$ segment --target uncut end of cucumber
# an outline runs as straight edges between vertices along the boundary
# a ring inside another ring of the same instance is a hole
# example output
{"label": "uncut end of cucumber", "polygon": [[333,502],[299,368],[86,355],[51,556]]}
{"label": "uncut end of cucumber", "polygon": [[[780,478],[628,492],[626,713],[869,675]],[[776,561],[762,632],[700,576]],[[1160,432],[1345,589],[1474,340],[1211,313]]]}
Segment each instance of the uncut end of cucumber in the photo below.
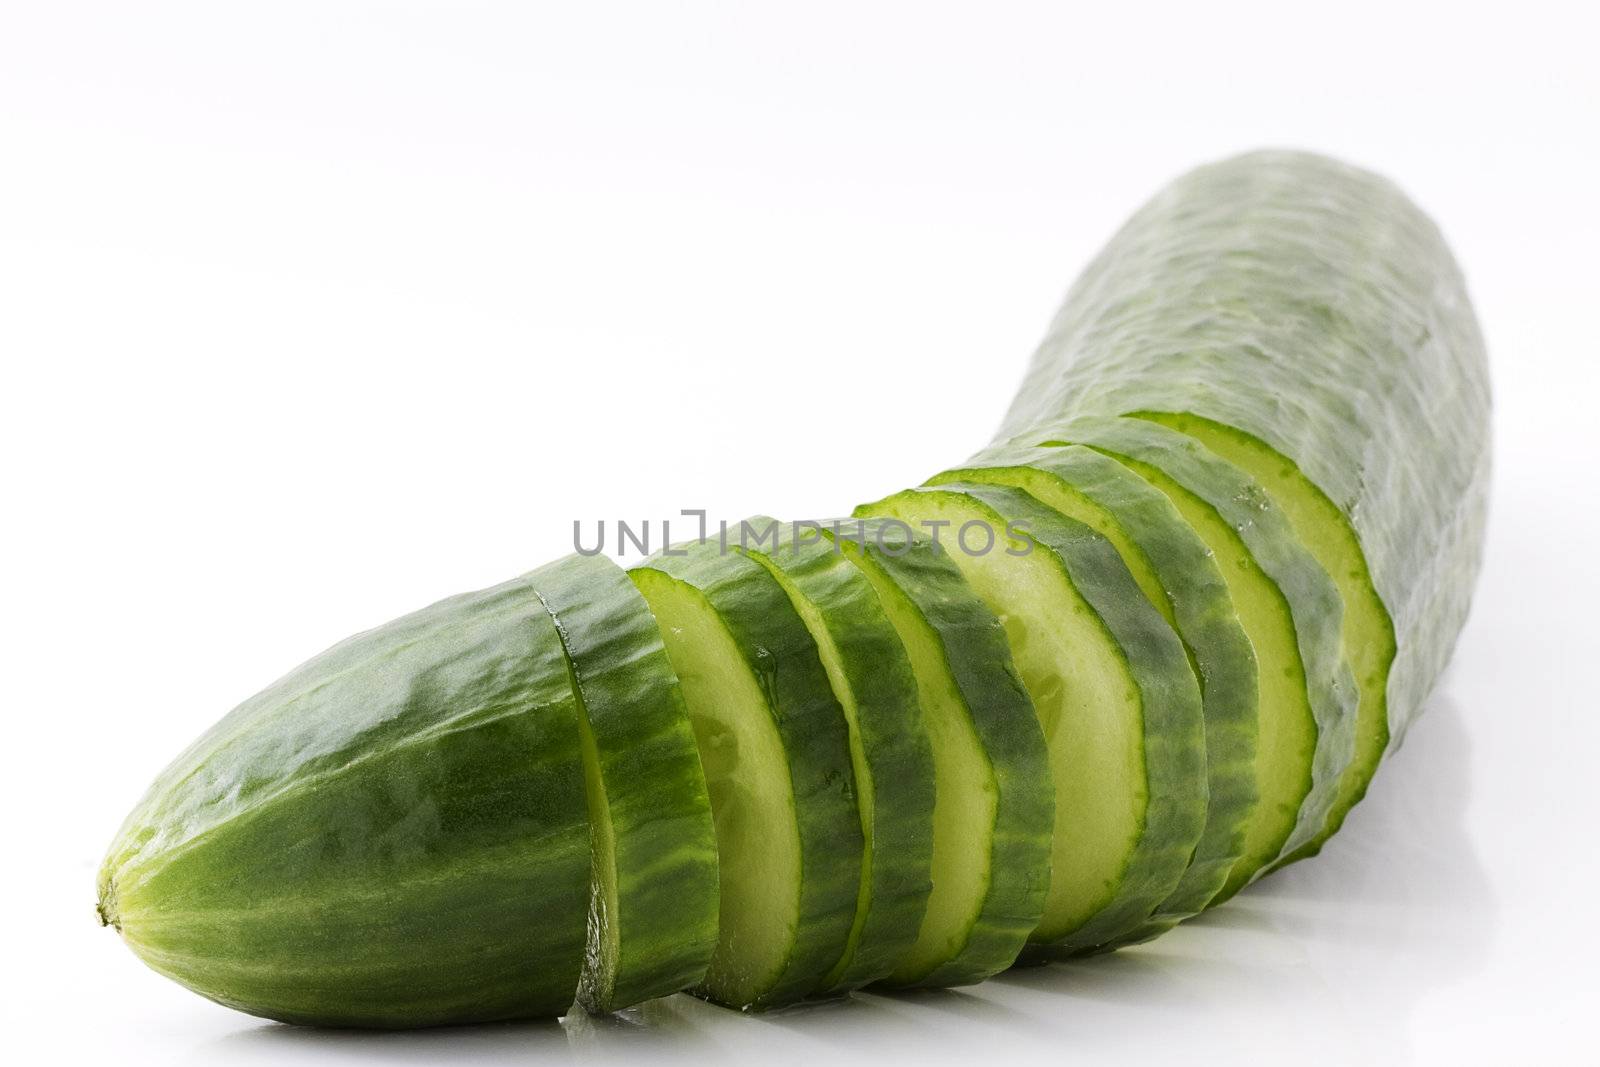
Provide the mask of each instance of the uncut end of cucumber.
{"label": "uncut end of cucumber", "polygon": [[120,917],[114,883],[111,879],[104,879],[99,883],[95,908],[98,923],[103,927],[109,926],[121,932]]}

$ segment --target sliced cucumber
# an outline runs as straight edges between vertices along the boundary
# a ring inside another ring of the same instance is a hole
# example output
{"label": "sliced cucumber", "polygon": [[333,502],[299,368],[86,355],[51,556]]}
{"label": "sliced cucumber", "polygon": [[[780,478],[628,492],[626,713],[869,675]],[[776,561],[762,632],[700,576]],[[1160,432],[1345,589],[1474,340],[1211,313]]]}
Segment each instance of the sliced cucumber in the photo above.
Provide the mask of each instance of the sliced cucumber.
{"label": "sliced cucumber", "polygon": [[932,837],[933,889],[916,939],[885,983],[899,986],[945,986],[975,983],[1011,965],[1041,917],[1049,884],[1049,846],[1055,810],[1045,742],[1027,693],[1015,672],[1001,624],[972,591],[952,562],[925,540],[909,538],[892,526],[857,520],[828,526],[828,536],[869,579],[911,659],[933,757],[936,794]]}
{"label": "sliced cucumber", "polygon": [[782,525],[765,516],[745,520],[748,527],[773,533],[746,544],[745,552],[765,566],[782,587],[812,635],[849,727],[851,763],[857,793],[863,848],[855,915],[844,950],[816,992],[840,993],[886,977],[915,942],[931,893],[932,832],[935,797],[932,753],[922,720],[915,674],[906,651],[870,582],[813,526]]}
{"label": "sliced cucumber", "polygon": [[1489,376],[1483,341],[1462,276],[1437,226],[1389,180],[1338,161],[1306,152],[1263,150],[1194,169],[1164,188],[1135,214],[1083,272],[1056,316],[1004,421],[1002,441],[1080,415],[1120,416],[1132,412],[1186,412],[1250,435],[1293,463],[1352,526],[1397,637],[1386,697],[1391,736],[1398,740],[1441,671],[1466,615],[1482,551],[1491,450]]}
{"label": "sliced cucumber", "polygon": [[818,990],[844,952],[856,911],[863,843],[852,772],[848,725],[811,635],[783,589],[762,565],[712,542],[701,542],[652,557],[630,573],[660,622],[669,655],[683,685],[715,816],[721,887],[720,929],[714,955],[698,992],[716,1002],[739,1008],[765,1008],[786,1004]]}
{"label": "sliced cucumber", "polygon": [[577,713],[558,637],[526,578],[484,591],[457,596],[337,644],[235,709],[168,767],[124,824],[100,873],[100,915],[151,968],[226,1006],[290,1023],[357,1027],[409,1027],[558,1015],[570,1007],[583,959],[589,854]]}
{"label": "sliced cucumber", "polygon": [[578,999],[591,1012],[613,1011],[693,985],[706,973],[717,938],[718,891],[716,842],[706,784],[683,699],[652,614],[624,571],[607,557],[573,555],[535,571],[531,577],[562,638],[581,708],[593,869],[585,964]]}
{"label": "sliced cucumber", "polygon": [[[1147,937],[1270,870],[1316,851],[1361,797],[1385,749],[1397,744],[1441,671],[1466,615],[1482,550],[1490,457],[1488,366],[1463,281],[1435,226],[1387,181],[1315,155],[1270,151],[1202,167],[1164,189],[1126,224],[1067,295],[991,450],[975,463],[863,510],[891,517],[802,552],[667,551],[628,577],[603,558],[572,558],[498,588],[449,600],[334,647],[234,710],[164,771],[119,833],[100,873],[98,911],[153,968],[224,1004],[287,1022],[402,1027],[556,1014],[571,1002],[606,1011],[684,987],[738,1007],[766,1007],[862,984],[941,985],[976,981],[1021,958],[1096,951]],[[928,519],[989,529],[988,548],[941,553],[904,524]]]}
{"label": "sliced cucumber", "polygon": [[1267,490],[1275,504],[1289,520],[1298,540],[1309,550],[1336,583],[1344,605],[1342,649],[1353,670],[1359,692],[1354,756],[1341,779],[1338,793],[1322,831],[1279,864],[1312,856],[1342,825],[1347,813],[1363,798],[1390,741],[1386,687],[1397,649],[1393,623],[1377,592],[1353,527],[1335,504],[1303,474],[1296,465],[1251,435],[1190,414],[1137,413],[1195,438],[1218,455],[1251,474]]}
{"label": "sliced cucumber", "polygon": [[1259,483],[1194,440],[1164,426],[1138,419],[1085,417],[1035,434],[1045,444],[1082,443],[1117,458],[1165,493],[1218,555],[1261,665],[1262,709],[1258,739],[1258,789],[1262,798],[1251,829],[1251,849],[1235,867],[1218,903],[1320,833],[1338,793],[1339,779],[1354,753],[1356,690],[1349,665],[1340,657],[1341,600],[1332,580],[1297,540]]}
{"label": "sliced cucumber", "polygon": [[1043,916],[1029,941],[1066,952],[1097,948],[1142,924],[1178,884],[1204,828],[1206,804],[1203,713],[1198,685],[1178,637],[1140,590],[1113,545],[1085,525],[1054,512],[1020,490],[1003,486],[957,484],[903,492],[859,509],[862,514],[898,519],[920,530],[943,522],[951,559],[1004,624],[1020,674],[1032,698],[1048,745],[1056,808],[1050,890]]}
{"label": "sliced cucumber", "polygon": [[1084,523],[1110,540],[1149,599],[1178,630],[1201,684],[1204,711],[1208,801],[1205,829],[1183,878],[1145,925],[1128,936],[1142,940],[1203,909],[1222,889],[1235,862],[1244,854],[1247,828],[1256,801],[1255,758],[1258,709],[1257,661],[1213,554],[1164,494],[1114,459],[1080,446],[990,451],[929,481],[933,485],[957,481],[1013,485],[1064,515]]}

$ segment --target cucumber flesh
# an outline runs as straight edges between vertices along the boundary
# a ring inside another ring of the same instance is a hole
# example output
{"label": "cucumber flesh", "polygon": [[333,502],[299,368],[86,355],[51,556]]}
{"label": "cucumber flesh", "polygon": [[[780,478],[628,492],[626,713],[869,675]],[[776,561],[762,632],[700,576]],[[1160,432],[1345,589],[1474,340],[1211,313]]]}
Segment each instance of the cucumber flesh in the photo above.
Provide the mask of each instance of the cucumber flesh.
{"label": "cucumber flesh", "polygon": [[1353,527],[1342,511],[1289,460],[1252,436],[1212,421],[1188,414],[1147,412],[1134,415],[1159,422],[1199,440],[1204,446],[1257,478],[1289,520],[1297,537],[1334,580],[1345,606],[1341,639],[1343,653],[1352,666],[1359,692],[1354,756],[1346,770],[1323,831],[1279,863],[1288,863],[1315,854],[1326,840],[1338,831],[1348,813],[1363,797],[1391,740],[1386,686],[1397,650],[1393,623],[1378,594]]}
{"label": "cucumber flesh", "polygon": [[902,643],[871,584],[814,526],[790,526],[760,515],[744,525],[764,533],[743,551],[770,571],[811,633],[849,728],[851,763],[857,791],[863,848],[855,916],[844,951],[820,985],[818,993],[842,993],[888,976],[916,939],[931,894],[932,828],[935,797],[932,754],[922,720],[915,673]]}
{"label": "cucumber flesh", "polygon": [[1055,810],[1044,739],[1027,693],[1016,673],[1000,623],[969,587],[954,564],[928,542],[870,521],[829,524],[828,537],[871,581],[913,664],[925,728],[931,745],[936,788],[932,841],[932,892],[916,939],[884,984],[892,986],[951,986],[977,982],[1012,965],[1040,918],[1049,886],[1049,845]]}
{"label": "cucumber flesh", "polygon": [[646,571],[633,572],[665,631],[667,646],[686,693],[716,821],[720,866],[719,944],[701,986],[713,1000],[740,1007],[753,1004],[780,979],[794,942],[799,904],[800,847],[792,810],[794,804],[779,737],[757,680],[746,669],[736,646],[699,594],[686,585],[650,578]]}
{"label": "cucumber flesh", "polygon": [[698,993],[718,1003],[742,1009],[762,1009],[790,1003],[817,990],[844,952],[856,911],[863,843],[851,765],[847,726],[812,637],[783,590],[762,565],[707,541],[653,557],[630,572],[661,624],[667,650],[683,686],[715,817],[721,888],[720,926],[716,949]]}
{"label": "cucumber flesh", "polygon": [[931,486],[957,481],[1015,485],[1059,513],[1084,523],[1109,539],[1148,598],[1178,631],[1201,685],[1204,712],[1208,802],[1205,829],[1181,881],[1155,911],[1150,922],[1128,935],[1129,940],[1145,940],[1204,908],[1220,891],[1245,848],[1246,830],[1257,801],[1255,759],[1258,706],[1257,661],[1213,554],[1164,494],[1112,458],[1082,447],[992,450],[928,481]]}
{"label": "cucumber flesh", "polygon": [[529,576],[560,633],[580,708],[593,867],[585,965],[577,999],[588,1011],[609,1012],[678,990],[699,980],[708,967],[717,935],[717,853],[707,788],[681,692],[650,609],[619,566],[606,557],[573,555],[551,564]]}
{"label": "cucumber flesh", "polygon": [[[919,530],[941,522],[950,534],[949,556],[1004,624],[1020,674],[1032,698],[1047,744],[1057,812],[1051,852],[1051,886],[1043,916],[1030,941],[1065,953],[1095,949],[1139,926],[1178,884],[1203,830],[1206,800],[1203,718],[1198,686],[1177,635],[1143,596],[1112,544],[1086,526],[1051,511],[1019,489],[955,483],[936,488],[906,491],[861,508],[859,513],[900,520]],[[969,549],[962,538],[972,528],[993,532],[997,542],[986,552],[987,533]]]}

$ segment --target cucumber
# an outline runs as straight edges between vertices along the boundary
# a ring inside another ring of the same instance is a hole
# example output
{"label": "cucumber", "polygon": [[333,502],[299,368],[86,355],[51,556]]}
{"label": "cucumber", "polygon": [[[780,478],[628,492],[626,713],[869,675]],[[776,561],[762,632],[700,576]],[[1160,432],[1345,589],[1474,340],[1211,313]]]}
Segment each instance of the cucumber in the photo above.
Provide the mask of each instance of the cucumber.
{"label": "cucumber", "polygon": [[[1005,486],[954,483],[903,492],[857,509],[860,514],[900,520],[920,529],[944,522],[952,543],[947,552],[980,597],[1000,616],[1047,741],[1057,811],[1051,850],[1051,885],[1043,916],[1029,940],[1054,954],[1096,949],[1140,926],[1179,883],[1204,829],[1207,792],[1202,704],[1196,680],[1177,635],[1141,592],[1113,545],[1087,526],[1050,510],[1024,492]],[[969,546],[965,534],[974,526],[986,532]]]}
{"label": "cucumber", "polygon": [[572,555],[534,572],[530,577],[561,636],[581,714],[579,720],[584,756],[593,869],[585,962],[577,1001],[592,1012],[608,1012],[678,991],[705,975],[717,940],[718,884],[716,841],[705,779],[681,692],[650,610],[623,570],[607,557]]}
{"label": "cucumber", "polygon": [[718,939],[709,968],[695,992],[722,1005],[759,1010],[787,1004],[818,990],[844,952],[856,911],[863,843],[852,771],[848,727],[813,639],[784,590],[762,565],[707,540],[653,556],[629,573],[659,619],[668,652],[682,685],[705,773],[716,826],[721,896]]}
{"label": "cucumber", "polygon": [[1257,661],[1214,556],[1165,495],[1118,462],[1084,447],[993,450],[928,481],[931,486],[956,481],[1010,485],[1025,491],[1045,505],[1098,531],[1116,548],[1147,597],[1179,633],[1201,685],[1204,720],[1208,804],[1204,832],[1180,882],[1157,908],[1150,922],[1127,937],[1142,940],[1203,909],[1221,891],[1235,862],[1244,854],[1247,827],[1257,799],[1255,767],[1258,703]]}
{"label": "cucumber", "polygon": [[[99,876],[98,911],[152,967],[227,1005],[288,1022],[392,1027],[558,1015],[573,1001],[602,1012],[682,988],[735,1007],[765,1008],[861,986],[961,985],[1023,960],[1098,951],[1149,937],[1274,868],[1313,853],[1335,832],[1420,708],[1461,630],[1481,554],[1490,458],[1487,361],[1460,275],[1434,225],[1386,181],[1319,156],[1273,151],[1201,168],[1161,192],[1118,233],[1068,293],[991,448],[927,486],[861,509],[888,516],[797,550],[667,550],[627,575],[604,559],[572,558],[500,587],[443,602],[332,648],[231,712],[159,777],[116,836]],[[896,522],[929,518],[1022,523],[985,554],[943,553]]]}
{"label": "cucumber", "polygon": [[1083,417],[1042,433],[1042,445],[1086,444],[1119,459],[1166,494],[1225,563],[1224,572],[1234,579],[1235,600],[1263,665],[1258,787],[1262,796],[1249,854],[1236,865],[1218,903],[1320,834],[1337,796],[1341,774],[1353,757],[1357,693],[1349,665],[1341,656],[1342,603],[1330,577],[1297,540],[1263,488],[1248,475],[1184,435],[1145,420]]}
{"label": "cucumber", "polygon": [[1393,624],[1374,585],[1355,531],[1341,511],[1294,464],[1254,437],[1197,416],[1165,413],[1134,413],[1190,435],[1213,452],[1254,476],[1289,520],[1295,534],[1333,579],[1344,605],[1341,645],[1354,673],[1358,690],[1355,753],[1341,780],[1338,793],[1321,832],[1281,861],[1279,865],[1313,855],[1342,825],[1347,813],[1363,798],[1390,741],[1387,700],[1388,679],[1397,649]]}
{"label": "cucumber", "polygon": [[559,639],[526,578],[449,599],[334,646],[235,709],[188,749],[155,782],[114,840],[99,876],[99,914],[150,967],[221,1004],[290,1023],[364,1027],[406,1027],[560,1015],[571,1004],[582,964],[589,877],[589,846],[577,715]]}
{"label": "cucumber", "polygon": [[740,526],[760,532],[742,550],[770,570],[813,636],[849,729],[851,764],[857,793],[863,845],[855,915],[844,950],[816,992],[842,993],[886,977],[916,941],[931,891],[932,833],[935,798],[932,751],[922,721],[915,674],[905,649],[870,582],[825,539],[820,528],[780,524],[775,520],[758,515]]}
{"label": "cucumber", "polygon": [[972,591],[952,562],[925,540],[912,538],[891,526],[859,521],[825,524],[825,534],[869,579],[911,659],[933,757],[936,794],[932,836],[933,890],[916,940],[883,984],[891,986],[953,986],[977,982],[1012,965],[1042,915],[1050,879],[1050,844],[1055,808],[1046,747],[1031,701],[1015,671],[1001,624]]}
{"label": "cucumber", "polygon": [[1254,152],[1194,170],[1168,186],[1135,214],[1080,276],[1049,329],[997,437],[1002,441],[1079,414],[1118,415],[1145,411],[1197,416],[1257,440],[1295,467],[1340,513],[1338,523],[1311,507],[1309,545],[1341,540],[1340,524],[1353,529],[1368,573],[1395,631],[1396,651],[1385,689],[1391,749],[1421,706],[1445,662],[1465,618],[1481,556],[1490,466],[1490,387],[1482,338],[1459,270],[1436,226],[1390,181],[1338,161],[1304,152]]}

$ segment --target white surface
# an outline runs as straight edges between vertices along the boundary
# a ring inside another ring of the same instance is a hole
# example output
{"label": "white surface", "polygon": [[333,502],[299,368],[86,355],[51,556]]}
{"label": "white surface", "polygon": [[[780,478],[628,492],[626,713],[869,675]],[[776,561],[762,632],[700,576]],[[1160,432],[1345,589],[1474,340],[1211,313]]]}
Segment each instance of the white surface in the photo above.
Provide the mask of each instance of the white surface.
{"label": "white surface", "polygon": [[[1597,506],[1594,492],[1600,91],[1588,5],[1290,4],[1053,5],[726,5],[304,4],[51,4],[0,6],[0,444],[4,458],[5,859],[1,1045],[11,1063],[546,1062],[1221,1062],[1598,1063],[1595,896]],[[1327,853],[1151,946],[1092,963],[1013,975],[973,989],[746,1020],[678,997],[622,1021],[392,1036],[324,1035],[265,1024],[208,1004],[149,972],[91,917],[93,867],[122,815],[164,761],[227,707],[332,640],[445,594],[494,582],[568,550],[572,519],[657,517],[704,506],[716,516],[826,514],[918,480],[986,440],[1061,292],[1103,239],[1148,193],[1189,165],[1263,143],[1316,147],[1389,172],[1441,220],[1467,270],[1495,359],[1498,457],[1490,551],[1473,616],[1433,707]]]}

